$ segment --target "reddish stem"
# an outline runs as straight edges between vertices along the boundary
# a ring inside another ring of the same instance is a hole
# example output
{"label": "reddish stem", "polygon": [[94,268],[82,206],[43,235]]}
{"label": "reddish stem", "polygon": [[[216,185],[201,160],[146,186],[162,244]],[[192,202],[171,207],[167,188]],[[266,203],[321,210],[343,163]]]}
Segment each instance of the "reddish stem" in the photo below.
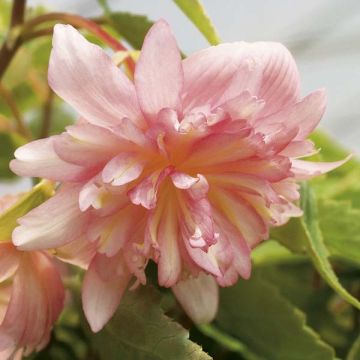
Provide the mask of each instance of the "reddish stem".
{"label": "reddish stem", "polygon": [[[65,23],[67,23],[79,28],[83,28],[87,30],[101,40],[111,48],[115,51],[127,51],[127,48],[123,45],[116,39],[103,29],[95,22],[77,15],[66,13],[56,12],[58,13],[51,13],[38,16],[24,23],[23,32],[25,35],[29,30],[33,30],[37,26],[50,21],[59,21]],[[131,72],[133,73],[135,69],[135,64],[132,58],[129,56],[125,61]]]}

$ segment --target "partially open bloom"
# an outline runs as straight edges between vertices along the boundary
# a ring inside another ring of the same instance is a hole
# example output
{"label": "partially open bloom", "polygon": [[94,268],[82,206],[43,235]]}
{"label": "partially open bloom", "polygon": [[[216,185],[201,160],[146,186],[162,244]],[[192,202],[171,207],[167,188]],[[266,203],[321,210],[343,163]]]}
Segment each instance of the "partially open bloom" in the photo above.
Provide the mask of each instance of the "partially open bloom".
{"label": "partially open bloom", "polygon": [[[64,290],[59,273],[49,254],[44,251],[25,252],[17,250],[10,240],[0,242],[0,359],[21,358],[22,355],[28,355],[34,350],[38,351],[45,347],[49,340],[52,327],[62,310],[64,302]],[[8,196],[0,199],[0,212],[4,210],[17,200],[17,196]]]}
{"label": "partially open bloom", "polygon": [[158,264],[158,281],[161,286],[171,287],[187,313],[197,322],[211,321],[217,309],[217,285],[230,286],[240,277],[249,278],[251,268],[250,253],[255,246],[268,237],[269,227],[284,224],[290,217],[302,215],[295,203],[299,196],[296,180],[309,178],[333,169],[343,163],[314,163],[298,159],[316,152],[313,143],[306,139],[319,122],[325,108],[324,90],[318,90],[300,100],[298,71],[290,53],[279,43],[228,43],[202,50],[182,60],[175,40],[166,22],[160,20],[152,27],[146,37],[134,75],[134,82],[128,79],[101,48],[88,42],[72,26],[56,25],[49,67],[49,84],[55,92],[78,111],[80,120],[60,135],[27,144],[16,151],[11,167],[19,175],[44,177],[61,183],[56,195],[21,219],[14,233],[14,243],[21,249],[27,250],[55,248],[82,236],[97,245],[97,251],[85,276],[83,288],[83,306],[92,329],[98,332],[112,315],[131,279],[135,279],[134,285],[146,282],[144,270],[150,258]]}

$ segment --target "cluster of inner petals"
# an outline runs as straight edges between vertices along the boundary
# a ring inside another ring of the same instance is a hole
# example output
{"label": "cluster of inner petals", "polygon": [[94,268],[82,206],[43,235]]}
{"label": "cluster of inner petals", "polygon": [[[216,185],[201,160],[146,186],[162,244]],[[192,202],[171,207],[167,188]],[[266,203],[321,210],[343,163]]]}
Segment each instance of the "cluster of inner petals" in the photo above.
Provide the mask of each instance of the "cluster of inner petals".
{"label": "cluster of inner petals", "polygon": [[[290,202],[298,198],[297,186],[291,176],[291,161],[282,152],[298,132],[290,132],[282,145],[277,140],[284,128],[276,126],[271,135],[266,136],[255,128],[252,120],[265,103],[246,92],[241,95],[241,102],[235,117],[227,110],[228,104],[206,113],[199,110],[180,117],[175,110],[163,108],[155,119],[141,128],[125,118],[122,125],[107,134],[113,141],[112,158],[104,161],[96,175],[79,189],[79,204],[81,211],[91,213],[92,220],[88,232],[88,238],[98,242],[99,252],[111,257],[120,251],[127,260],[127,267],[143,283],[145,279],[143,271],[149,258],[159,263],[159,284],[170,287],[190,274],[197,276],[200,270],[214,275],[220,285],[232,285],[240,275],[247,279],[250,274],[250,249],[268,236],[269,225],[279,225],[290,216],[300,215],[301,211]],[[77,141],[71,127],[59,142]],[[83,123],[82,127],[94,127]]]}

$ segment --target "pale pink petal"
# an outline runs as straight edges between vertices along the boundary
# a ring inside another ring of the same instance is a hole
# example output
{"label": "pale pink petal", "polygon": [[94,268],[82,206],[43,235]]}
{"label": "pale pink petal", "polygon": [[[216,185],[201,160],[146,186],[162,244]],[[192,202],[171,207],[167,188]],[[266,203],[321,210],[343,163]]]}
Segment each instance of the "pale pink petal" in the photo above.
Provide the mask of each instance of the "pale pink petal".
{"label": "pale pink petal", "polygon": [[186,313],[195,324],[203,324],[210,323],[215,318],[218,308],[219,294],[218,285],[213,277],[200,272],[200,275],[196,278],[191,278],[181,281],[172,287],[174,294]]}
{"label": "pale pink petal", "polygon": [[185,237],[183,234],[183,239],[187,253],[189,257],[197,267],[197,268],[202,270],[217,277],[223,276],[220,269],[216,258],[214,254],[209,252],[205,252],[203,249],[197,248],[192,247],[189,241],[190,235],[185,233]]}
{"label": "pale pink petal", "polygon": [[168,24],[163,20],[158,20],[152,27],[146,35],[140,56],[136,68],[134,78],[137,94],[141,108],[145,115],[151,119],[155,117],[162,108],[169,108],[181,111],[180,93],[183,85],[183,74],[180,53],[175,39]]}
{"label": "pale pink petal", "polygon": [[303,210],[294,204],[289,201],[285,200],[282,204],[273,204],[271,207],[272,215],[275,227],[276,226],[281,226],[285,224],[291,217],[301,217],[303,214]]}
{"label": "pale pink petal", "polygon": [[57,136],[34,141],[22,146],[15,151],[15,155],[16,159],[11,161],[10,166],[11,170],[20,176],[40,177],[58,181],[80,181],[85,179],[92,175],[92,173],[82,167],[68,163],[59,158],[59,157],[54,150],[54,142],[57,138]]}
{"label": "pale pink petal", "polygon": [[91,180],[82,187],[79,193],[79,209],[83,212],[92,207],[96,209],[100,209],[101,207],[101,197],[102,193],[101,188],[100,188]]}
{"label": "pale pink petal", "polygon": [[233,162],[237,162],[242,159],[250,158],[255,156],[263,144],[262,135],[253,135],[251,129],[247,129],[242,137],[237,134],[220,133],[215,133],[198,140],[194,143],[189,152],[189,158],[186,165],[193,166],[197,166],[198,169],[204,167]]}
{"label": "pale pink petal", "polygon": [[142,162],[136,154],[123,152],[113,158],[107,163],[102,172],[102,178],[105,183],[110,183],[114,186],[119,186],[124,185],[138,178],[141,174],[143,170],[144,166]]}
{"label": "pale pink petal", "polygon": [[195,178],[187,174],[179,172],[173,172],[170,176],[174,185],[178,188],[181,189],[188,189],[190,188],[199,181],[199,178]]}
{"label": "pale pink petal", "polygon": [[238,171],[250,175],[254,175],[267,180],[273,182],[279,181],[292,175],[291,171],[290,173],[291,164],[290,160],[286,157],[282,156],[274,156],[268,159],[256,159],[258,158],[242,160],[236,165],[234,164],[230,167],[223,167],[224,171]]}
{"label": "pale pink petal", "polygon": [[282,45],[278,43],[270,43],[261,42],[251,43],[237,42],[239,43],[223,44],[202,50],[188,57],[183,62],[185,82],[184,87],[184,106],[187,112],[193,108],[207,104],[218,105],[239,95],[243,90],[249,90],[251,94],[266,101],[262,112],[263,116],[278,111],[283,107],[291,104],[298,100],[299,94],[299,77],[296,65],[289,51]]}
{"label": "pale pink petal", "polygon": [[119,137],[139,146],[144,147],[151,147],[151,142],[144,133],[143,129],[129,119],[127,118],[123,118],[122,121],[117,124],[113,127],[112,131]]}
{"label": "pale pink petal", "polygon": [[116,214],[105,219],[98,219],[99,224],[95,223],[91,224],[93,235],[96,231],[96,228],[100,230],[100,234],[98,235],[99,241],[99,252],[105,254],[110,257],[115,255],[120,249],[124,247],[127,242],[130,242],[135,233],[135,229],[141,229],[140,223],[140,219],[144,217],[144,209],[130,204],[117,212]]}
{"label": "pale pink petal", "polygon": [[228,173],[218,174],[213,174],[206,176],[211,186],[217,186],[230,190],[261,195],[268,202],[278,202],[279,198],[276,192],[272,188],[270,182],[263,178],[247,174],[237,173],[232,173]]}
{"label": "pale pink petal", "polygon": [[180,234],[176,209],[175,204],[171,203],[166,203],[164,208],[154,210],[154,214],[150,217],[149,231],[153,241],[157,243],[159,251],[158,266],[158,279],[159,285],[166,287],[171,287],[178,281],[181,274],[182,266],[182,260],[178,242],[180,239]]}
{"label": "pale pink petal", "polygon": [[326,105],[326,95],[324,90],[320,89],[310,94],[299,102],[283,108],[278,112],[266,117],[260,118],[257,120],[255,126],[260,126],[262,127],[267,124],[281,123],[290,128],[295,126],[299,128],[299,131],[295,139],[298,140],[304,140],[313,130],[317,126],[323,115]]}
{"label": "pale pink petal", "polygon": [[268,236],[268,226],[261,215],[257,212],[255,208],[236,192],[218,189],[214,193],[211,199],[214,207],[223,213],[230,223],[232,223],[241,234],[249,246],[252,247]]}
{"label": "pale pink petal", "polygon": [[245,279],[249,279],[251,272],[251,250],[241,234],[230,222],[226,220],[224,216],[218,212],[216,215],[216,228],[219,233],[218,241],[210,250],[214,253],[222,273],[221,276],[217,276],[217,281],[220,286],[230,286],[235,284],[240,276]]}
{"label": "pale pink petal", "polygon": [[232,119],[243,119],[250,120],[255,117],[264,106],[265,104],[264,100],[259,99],[251,94],[247,89],[239,95],[231,99],[220,105],[222,109],[231,115]]}
{"label": "pale pink petal", "polygon": [[298,141],[293,141],[289,144],[281,151],[280,155],[281,155],[294,158],[305,157],[317,154],[319,150],[315,148],[315,144],[310,140],[300,140]]}
{"label": "pale pink petal", "polygon": [[112,127],[124,117],[128,117],[134,121],[140,121],[141,115],[137,102],[134,85],[120,69],[115,66],[109,56],[98,46],[88,42],[73,26],[56,24],[54,28],[53,47],[50,57],[48,76],[50,86],[57,94],[73,107],[90,122],[101,126]]}
{"label": "pale pink petal", "polygon": [[[130,277],[129,273],[124,268],[123,272],[115,272],[109,279],[105,280],[101,277],[97,270],[96,262],[102,257],[106,258],[105,255],[98,254],[91,263],[90,266],[85,275],[82,291],[82,299],[84,312],[87,319],[93,332],[99,332],[114,314],[127,287]],[[112,267],[114,261],[119,261],[118,257],[112,257],[102,264]]]}
{"label": "pale pink petal", "polygon": [[186,113],[199,106],[209,105],[213,108],[239,95],[245,90],[249,90],[255,96],[260,86],[262,72],[262,68],[250,51],[252,45],[245,43],[231,43],[208,48],[197,52],[183,60],[184,78],[184,89],[183,102]]}
{"label": "pale pink petal", "polygon": [[78,124],[67,128],[66,132],[57,137],[54,142],[54,148],[57,154],[62,160],[78,165],[86,167],[98,167],[104,164],[126,147],[126,143],[117,137],[107,129],[89,124]]}
{"label": "pale pink petal", "polygon": [[28,250],[49,249],[58,247],[66,244],[77,238],[83,233],[88,222],[88,214],[80,212],[78,201],[79,187],[62,187],[56,195],[48,200],[19,219],[18,220],[19,226],[13,231],[13,243],[22,250]]}
{"label": "pale pink petal", "polygon": [[344,159],[339,161],[331,162],[313,162],[295,159],[291,160],[292,164],[291,170],[294,174],[296,179],[307,179],[324,174],[337,168],[346,163],[352,156],[351,154]]}
{"label": "pale pink petal", "polygon": [[20,254],[19,253],[13,245],[13,244],[9,242],[3,242],[1,243],[0,244],[0,283],[6,280],[14,274],[18,267]]}
{"label": "pale pink petal", "polygon": [[0,343],[2,343],[4,334],[10,336],[18,348],[25,347],[30,351],[45,345],[44,339],[48,339],[53,324],[58,317],[63,307],[65,295],[59,274],[52,263],[48,256],[39,252],[31,254],[24,254],[13,282],[13,288],[9,304],[3,321],[0,327]]}
{"label": "pale pink petal", "polygon": [[300,96],[300,80],[297,66],[290,52],[281,43],[267,42],[259,42],[253,44],[253,48],[254,56],[258,56],[262,60],[263,66],[263,75],[260,89],[256,96],[260,99],[265,100],[265,105],[262,111],[260,112],[262,116],[269,115],[278,111],[284,107],[286,107],[298,101]]}
{"label": "pale pink petal", "polygon": [[80,237],[79,239],[74,240],[67,244],[58,248],[54,252],[54,256],[55,256],[65,262],[71,264],[78,266],[86,270],[90,262],[94,256],[96,252],[97,247],[97,243],[90,241],[84,237]]}
{"label": "pale pink petal", "polygon": [[141,205],[147,209],[151,209],[156,206],[157,198],[157,194],[160,186],[163,181],[172,171],[171,167],[167,167],[160,171],[156,171],[147,177],[143,180],[136,186],[130,190],[128,194],[133,204],[137,205]]}
{"label": "pale pink petal", "polygon": [[264,135],[264,140],[265,144],[262,150],[264,152],[264,156],[269,156],[277,154],[287,147],[296,136],[299,132],[299,128],[295,126],[289,126],[285,124],[278,123],[276,127],[271,131]]}

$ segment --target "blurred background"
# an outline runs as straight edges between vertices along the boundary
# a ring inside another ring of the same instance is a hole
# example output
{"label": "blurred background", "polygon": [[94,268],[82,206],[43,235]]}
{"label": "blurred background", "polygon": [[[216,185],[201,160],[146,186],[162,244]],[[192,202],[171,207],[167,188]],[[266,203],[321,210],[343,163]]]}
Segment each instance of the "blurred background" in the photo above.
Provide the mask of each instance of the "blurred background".
{"label": "blurred background", "polygon": [[[285,0],[267,1],[254,0],[250,1],[228,0],[202,0],[206,10],[211,18],[223,42],[243,40],[248,41],[266,40],[282,42],[290,49],[296,59],[301,75],[303,96],[320,87],[326,87],[328,95],[328,107],[320,126],[352,152],[360,155],[360,98],[360,25],[360,2],[356,0],[339,1],[335,0],[306,0],[294,2]],[[169,0],[154,0],[150,1],[140,0],[109,0],[108,3],[113,11],[128,11],[133,13],[146,15],[150,20],[165,18],[170,24],[178,40],[180,47],[186,55],[209,45],[207,41],[188,19],[184,16],[174,2]],[[104,13],[96,0],[28,0],[28,6],[43,5],[50,11],[63,11],[76,13],[86,17],[98,16]],[[0,193],[7,192],[9,188],[1,184]],[[13,184],[10,189],[15,190]],[[20,188],[25,186],[19,183]]]}

